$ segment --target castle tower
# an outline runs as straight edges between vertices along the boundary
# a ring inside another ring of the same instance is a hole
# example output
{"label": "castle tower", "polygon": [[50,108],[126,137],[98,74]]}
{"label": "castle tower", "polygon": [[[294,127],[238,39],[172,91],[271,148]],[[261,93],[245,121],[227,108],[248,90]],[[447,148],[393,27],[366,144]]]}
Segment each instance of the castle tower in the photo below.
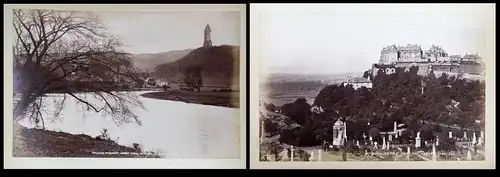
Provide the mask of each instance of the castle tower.
{"label": "castle tower", "polygon": [[210,47],[212,46],[211,35],[211,29],[209,25],[207,24],[204,31],[204,40],[203,47]]}

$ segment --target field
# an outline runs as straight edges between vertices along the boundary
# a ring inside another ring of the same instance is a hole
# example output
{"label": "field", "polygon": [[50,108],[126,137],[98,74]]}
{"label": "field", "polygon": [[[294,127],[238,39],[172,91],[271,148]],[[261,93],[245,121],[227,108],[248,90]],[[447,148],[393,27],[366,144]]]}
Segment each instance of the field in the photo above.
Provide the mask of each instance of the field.
{"label": "field", "polygon": [[261,99],[267,103],[271,103],[277,106],[280,106],[284,104],[294,102],[297,98],[302,97],[306,98],[309,104],[313,103],[315,98],[321,89],[327,85],[317,82],[312,81],[308,82],[296,82],[274,83],[270,83],[261,86],[259,95]]}
{"label": "field", "polygon": [[153,92],[147,93],[140,95],[148,98],[152,98],[165,100],[180,101],[188,103],[192,103],[199,104],[217,106],[235,108],[239,108],[239,92],[214,92],[213,89],[207,88],[201,90],[201,92],[194,92],[179,90],[168,90],[170,91]]}

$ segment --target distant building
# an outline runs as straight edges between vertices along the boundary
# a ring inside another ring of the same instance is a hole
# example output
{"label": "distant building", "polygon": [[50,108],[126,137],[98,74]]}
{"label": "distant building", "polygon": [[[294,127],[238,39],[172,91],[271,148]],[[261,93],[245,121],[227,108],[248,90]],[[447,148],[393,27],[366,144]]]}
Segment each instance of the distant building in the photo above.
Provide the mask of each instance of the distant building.
{"label": "distant building", "polygon": [[203,47],[210,47],[212,46],[211,35],[211,29],[209,25],[207,24],[204,31],[204,40]]}
{"label": "distant building", "polygon": [[484,64],[481,58],[478,54],[467,54],[462,57],[459,55],[448,55],[448,53],[440,47],[435,45],[432,45],[429,50],[423,51],[419,45],[409,44],[406,46],[399,46],[393,45],[387,46],[382,49],[380,59],[378,63],[372,66],[372,76],[377,74],[378,70],[382,69],[384,73],[389,74],[395,73],[395,68],[404,68],[407,72],[409,67],[415,66],[418,67],[418,75],[427,75],[431,71],[442,73],[448,73],[448,75],[461,74],[484,75]]}
{"label": "distant building", "polygon": [[356,90],[362,87],[371,88],[372,88],[372,83],[369,79],[362,77],[352,77],[354,78],[348,77],[348,79],[343,84],[343,86],[352,85],[352,87]]}

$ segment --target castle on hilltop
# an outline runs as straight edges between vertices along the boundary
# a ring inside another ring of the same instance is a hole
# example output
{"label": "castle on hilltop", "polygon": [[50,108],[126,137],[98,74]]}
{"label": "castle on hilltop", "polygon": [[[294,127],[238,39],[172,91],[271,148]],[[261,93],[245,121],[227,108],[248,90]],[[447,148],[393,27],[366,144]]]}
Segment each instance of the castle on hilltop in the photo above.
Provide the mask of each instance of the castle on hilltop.
{"label": "castle on hilltop", "polygon": [[373,64],[372,71],[373,75],[377,73],[379,69],[388,74],[395,72],[395,68],[401,68],[399,67],[407,68],[414,66],[419,68],[418,74],[425,75],[432,71],[436,74],[446,73],[449,75],[463,74],[470,75],[484,75],[484,64],[481,57],[477,53],[471,54],[465,54],[464,56],[456,55],[450,55],[444,50],[440,46],[432,45],[429,50],[422,50],[421,45],[411,44],[404,46],[400,46],[392,45],[383,47],[380,58],[378,63]]}
{"label": "castle on hilltop", "polygon": [[204,38],[203,47],[210,47],[212,46],[211,35],[211,29],[209,25],[207,24],[204,31]]}

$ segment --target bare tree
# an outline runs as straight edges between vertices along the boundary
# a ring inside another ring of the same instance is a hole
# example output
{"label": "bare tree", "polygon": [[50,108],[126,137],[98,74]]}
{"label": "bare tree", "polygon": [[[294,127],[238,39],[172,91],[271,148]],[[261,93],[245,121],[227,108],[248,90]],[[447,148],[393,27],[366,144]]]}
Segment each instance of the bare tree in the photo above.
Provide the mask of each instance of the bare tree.
{"label": "bare tree", "polygon": [[[55,98],[56,110],[54,117],[58,117],[59,113],[62,109],[67,96],[76,99],[78,103],[88,110],[111,115],[116,123],[127,123],[133,121],[141,123],[137,116],[131,111],[135,107],[144,108],[137,95],[130,92],[116,92],[116,83],[121,80],[134,80],[135,72],[131,70],[129,56],[120,50],[122,45],[118,39],[106,33],[106,29],[96,16],[90,13],[32,9],[23,10],[15,9],[13,22],[15,37],[13,49],[14,53],[14,96],[17,92],[20,96],[14,107],[14,118],[16,122],[24,118],[28,118],[37,123],[41,122],[43,127],[44,116],[42,117],[43,103],[47,98],[42,97],[48,93],[63,93],[63,99]],[[86,92],[82,94],[76,92]]]}

